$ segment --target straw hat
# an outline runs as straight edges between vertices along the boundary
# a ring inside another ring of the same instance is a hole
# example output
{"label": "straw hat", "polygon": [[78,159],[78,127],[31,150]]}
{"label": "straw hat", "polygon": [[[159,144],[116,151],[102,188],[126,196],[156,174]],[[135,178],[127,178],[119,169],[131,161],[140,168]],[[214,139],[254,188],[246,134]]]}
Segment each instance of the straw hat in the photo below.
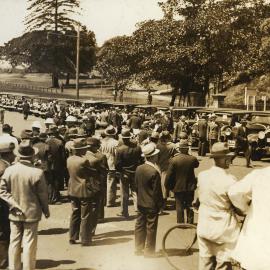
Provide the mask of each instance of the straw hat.
{"label": "straw hat", "polygon": [[231,157],[235,155],[234,153],[230,151],[227,143],[219,142],[215,143],[214,143],[211,150],[211,153],[206,155],[212,158],[222,157],[231,156]]}
{"label": "straw hat", "polygon": [[153,143],[150,143],[148,144],[143,147],[142,148],[142,157],[150,157],[158,154],[160,151],[161,150],[157,149]]}

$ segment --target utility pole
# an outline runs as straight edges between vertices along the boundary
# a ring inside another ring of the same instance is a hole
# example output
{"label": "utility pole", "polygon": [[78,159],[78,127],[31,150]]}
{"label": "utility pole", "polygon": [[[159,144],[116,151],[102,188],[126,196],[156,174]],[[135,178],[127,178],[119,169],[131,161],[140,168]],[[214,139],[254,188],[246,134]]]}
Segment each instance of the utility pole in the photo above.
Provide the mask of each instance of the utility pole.
{"label": "utility pole", "polygon": [[77,38],[77,47],[76,68],[76,97],[78,101],[79,99],[79,66],[80,62],[79,64],[80,52],[80,26],[78,23]]}

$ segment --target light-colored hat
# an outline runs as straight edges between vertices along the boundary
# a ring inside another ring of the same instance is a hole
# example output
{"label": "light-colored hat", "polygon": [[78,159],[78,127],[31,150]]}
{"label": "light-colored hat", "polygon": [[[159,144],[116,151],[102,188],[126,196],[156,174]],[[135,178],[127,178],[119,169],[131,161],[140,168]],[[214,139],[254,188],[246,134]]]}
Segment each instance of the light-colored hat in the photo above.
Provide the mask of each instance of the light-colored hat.
{"label": "light-colored hat", "polygon": [[88,146],[87,142],[85,138],[77,138],[79,139],[74,139],[72,149],[78,150],[80,149],[84,149],[88,148]]}
{"label": "light-colored hat", "polygon": [[33,147],[30,141],[31,140],[23,140],[19,145],[18,149],[15,150],[15,153],[18,157],[27,158],[31,157],[37,154],[38,153],[38,149],[35,147]]}
{"label": "light-colored hat", "polygon": [[160,133],[155,131],[153,131],[151,135],[151,138],[155,139],[159,139],[160,135]]}
{"label": "light-colored hat", "polygon": [[15,145],[14,142],[11,141],[7,139],[3,139],[5,140],[1,140],[0,143],[0,153],[6,153],[11,152],[15,149]]}
{"label": "light-colored hat", "polygon": [[44,123],[47,124],[55,124],[54,120],[52,119],[54,118],[47,118]]}
{"label": "light-colored hat", "polygon": [[214,143],[211,150],[211,153],[206,155],[212,158],[222,157],[229,156],[234,156],[235,154],[229,150],[228,144],[223,142],[216,142],[218,143]]}
{"label": "light-colored hat", "polygon": [[35,128],[42,129],[41,123],[38,121],[34,121],[32,124],[32,128]]}
{"label": "light-colored hat", "polygon": [[68,122],[77,122],[77,118],[71,115],[69,115],[66,119],[65,121]]}
{"label": "light-colored hat", "polygon": [[142,148],[142,157],[150,157],[156,155],[160,152],[160,150],[156,148],[155,144],[151,143],[148,144],[143,147]]}

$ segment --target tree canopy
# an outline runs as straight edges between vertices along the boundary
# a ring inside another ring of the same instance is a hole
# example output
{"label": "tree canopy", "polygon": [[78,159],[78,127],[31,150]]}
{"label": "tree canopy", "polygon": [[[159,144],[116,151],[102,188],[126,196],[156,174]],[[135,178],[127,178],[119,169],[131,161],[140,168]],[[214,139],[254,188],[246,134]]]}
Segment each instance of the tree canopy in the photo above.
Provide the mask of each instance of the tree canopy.
{"label": "tree canopy", "polygon": [[[223,90],[225,79],[239,76],[239,74],[245,74],[246,79],[261,73],[267,65],[267,61],[263,60],[263,55],[267,54],[270,42],[266,42],[269,35],[267,23],[263,29],[261,26],[269,16],[270,4],[263,0],[168,0],[160,4],[164,14],[164,18],[160,20],[151,20],[139,23],[136,30],[122,49],[120,42],[117,47],[115,44],[105,43],[101,51],[105,48],[110,51],[109,55],[103,54],[99,61],[105,63],[107,58],[112,59],[114,55],[118,60],[115,64],[112,60],[107,68],[111,70],[118,66],[124,66],[130,73],[128,77],[146,84],[152,80],[171,85],[175,92],[185,97],[189,91],[196,91],[201,93],[205,96],[209,91],[210,84],[214,85],[217,92]],[[122,57],[118,59],[120,49]],[[115,42],[121,40],[120,36]],[[101,68],[101,73],[106,75]]]}

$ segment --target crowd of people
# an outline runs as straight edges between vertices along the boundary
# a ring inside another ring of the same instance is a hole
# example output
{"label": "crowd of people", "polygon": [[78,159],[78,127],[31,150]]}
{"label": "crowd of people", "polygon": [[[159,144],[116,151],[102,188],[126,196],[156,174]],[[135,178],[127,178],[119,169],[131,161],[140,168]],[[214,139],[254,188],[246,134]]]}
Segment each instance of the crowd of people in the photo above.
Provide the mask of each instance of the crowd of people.
{"label": "crowd of people", "polygon": [[[227,171],[235,155],[229,149],[225,142],[219,142],[218,131],[214,115],[207,116],[203,115],[198,116],[199,150],[198,154],[202,156],[209,152],[214,161],[214,166],[195,177],[195,169],[199,167],[199,161],[190,151],[189,135],[191,131],[184,115],[175,124],[170,113],[158,112],[145,122],[146,115],[136,109],[130,113],[116,108],[98,111],[93,108],[84,110],[80,118],[68,108],[52,103],[49,117],[43,123],[35,120],[29,129],[24,129],[18,138],[12,134],[12,127],[7,123],[2,126],[3,133],[0,137],[0,244],[1,257],[0,264],[2,268],[9,266],[9,270],[17,270],[24,269],[30,270],[35,269],[38,224],[43,213],[46,218],[50,217],[49,204],[61,204],[63,190],[67,189],[69,200],[72,208],[69,231],[69,244],[73,245],[80,241],[82,246],[92,246],[97,225],[104,221],[104,208],[116,207],[117,185],[120,184],[120,209],[117,215],[124,219],[129,219],[129,197],[132,197],[136,214],[135,233],[135,254],[151,258],[156,256],[156,239],[159,217],[167,208],[167,201],[170,196],[174,196],[178,223],[194,223],[194,214],[191,207],[199,207],[198,238],[201,270],[220,269],[231,269],[231,254],[246,270],[270,270],[270,251],[267,247],[269,235],[267,231],[270,219],[266,208],[269,204],[268,193],[270,186],[268,179],[270,175],[269,168],[254,171],[238,183]],[[242,130],[237,137],[239,142],[246,142],[246,134],[245,121],[242,121]],[[241,234],[237,215],[247,215]],[[109,124],[105,129],[97,130],[97,126],[105,122]],[[206,141],[210,146],[210,152],[206,148]],[[21,260],[21,246],[23,246],[23,255]],[[247,156],[247,167],[250,162]]]}

